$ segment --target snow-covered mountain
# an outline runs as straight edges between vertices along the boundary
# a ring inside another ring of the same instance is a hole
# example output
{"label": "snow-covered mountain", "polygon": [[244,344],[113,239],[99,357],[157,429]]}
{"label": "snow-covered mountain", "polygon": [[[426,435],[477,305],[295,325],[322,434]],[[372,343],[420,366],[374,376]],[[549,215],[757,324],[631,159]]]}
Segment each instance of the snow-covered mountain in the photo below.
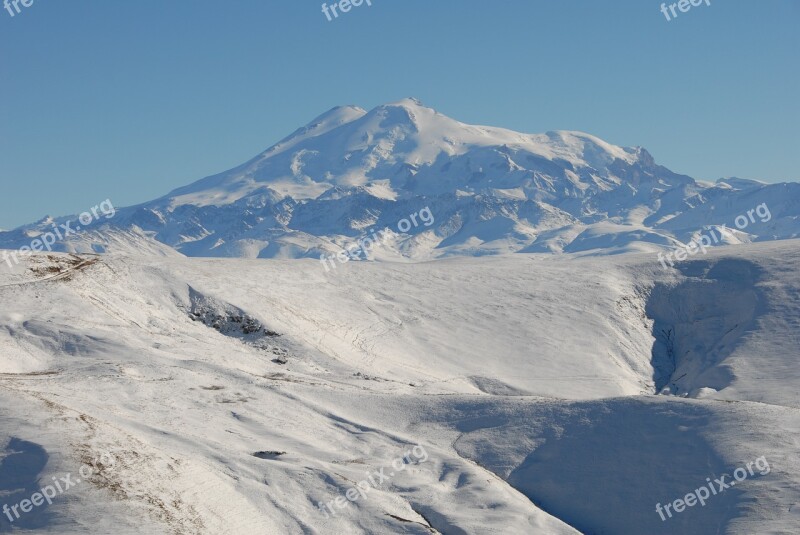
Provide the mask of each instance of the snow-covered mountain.
{"label": "snow-covered mountain", "polygon": [[[199,181],[139,207],[113,208],[109,200],[83,215],[41,221],[0,234],[0,248],[18,248],[70,227],[76,230],[55,248],[81,254],[41,253],[21,256],[0,272],[0,501],[0,532],[163,534],[543,534],[613,533],[624,535],[798,533],[800,403],[797,396],[800,257],[797,235],[800,184],[767,184],[735,178],[705,184],[657,165],[644,149],[616,147],[584,133],[564,132],[532,135],[456,122],[410,99],[368,111],[353,107],[335,108],[239,168]],[[331,274],[314,259],[385,227],[392,229],[371,252],[376,259],[435,261],[358,263]],[[650,251],[695,238],[712,227],[721,244],[733,244],[663,270]],[[40,489],[71,474],[82,477],[50,503],[25,511]],[[701,505],[675,505],[713,480],[730,482]]]}
{"label": "snow-covered mountain", "polygon": [[[575,252],[614,253],[633,250],[652,250],[688,240],[706,228],[727,226],[722,242],[727,244],[798,237],[800,230],[800,183],[768,184],[733,178],[712,184],[702,183],[658,165],[644,148],[621,148],[584,133],[562,131],[528,135],[500,128],[468,125],[447,117],[411,98],[366,111],[355,106],[335,107],[238,168],[202,179],[145,204],[119,210],[97,233],[72,236],[55,250],[84,251],[159,246],[147,243],[150,237],[189,256],[312,258],[338,251],[374,230],[392,229],[383,246],[374,250],[373,257],[425,259],[451,255],[480,255],[510,252]],[[0,247],[15,248],[26,245],[40,232],[46,232],[53,220],[46,218],[39,223],[0,233]],[[735,218],[766,202],[771,217],[750,220],[746,229],[734,229]],[[398,225],[401,221],[427,207],[434,219],[430,224]]]}

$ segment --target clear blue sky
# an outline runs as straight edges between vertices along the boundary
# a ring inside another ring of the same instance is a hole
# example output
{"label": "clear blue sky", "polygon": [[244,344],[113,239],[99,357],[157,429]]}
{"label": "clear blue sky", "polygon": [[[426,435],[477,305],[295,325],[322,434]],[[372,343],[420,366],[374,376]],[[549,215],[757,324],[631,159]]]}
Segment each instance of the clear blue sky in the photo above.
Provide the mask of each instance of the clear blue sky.
{"label": "clear blue sky", "polygon": [[774,181],[800,180],[800,31],[800,0],[710,0],[667,23],[656,0],[373,0],[329,23],[321,11],[321,0],[36,0],[13,18],[3,9],[0,17],[0,229],[16,226],[44,216],[78,213],[109,197],[117,207],[144,202],[192,181],[238,165],[335,105],[354,104],[367,108],[411,95],[460,121],[501,126],[529,133],[565,129],[589,132],[617,145],[644,145],[662,165],[700,179],[736,176]]}

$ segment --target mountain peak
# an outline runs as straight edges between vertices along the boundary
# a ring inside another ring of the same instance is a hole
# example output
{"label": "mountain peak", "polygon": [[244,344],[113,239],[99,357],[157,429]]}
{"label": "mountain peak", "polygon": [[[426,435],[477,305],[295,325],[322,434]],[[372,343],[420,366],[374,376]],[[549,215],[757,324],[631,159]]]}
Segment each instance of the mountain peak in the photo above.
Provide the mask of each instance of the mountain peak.
{"label": "mountain peak", "polygon": [[392,107],[420,108],[419,107],[427,108],[419,98],[413,97],[407,97],[400,100],[386,104],[383,106]]}
{"label": "mountain peak", "polygon": [[307,128],[322,124],[334,124],[339,125],[347,123],[357,119],[368,113],[362,108],[355,105],[343,105],[341,106],[336,106],[312,120],[306,127]]}
{"label": "mountain peak", "polygon": [[337,106],[320,115],[314,119],[305,126],[298,129],[290,135],[268,149],[263,153],[264,155],[275,154],[292,147],[298,142],[308,138],[322,135],[341,126],[352,122],[359,119],[368,113],[361,107],[353,105],[346,105],[344,106]]}
{"label": "mountain peak", "polygon": [[[513,197],[540,198],[545,182],[548,195],[564,195],[578,184],[581,191],[607,179],[618,185],[619,177],[610,168],[618,164],[631,165],[648,154],[613,145],[584,132],[557,131],[540,134],[521,133],[501,128],[466,124],[446,116],[410,97],[367,110],[353,105],[332,108],[242,166],[173,191],[170,195],[171,205],[220,206],[230,204],[250,195],[261,195],[267,187],[274,193],[300,201],[319,198],[330,188],[366,188],[394,197],[423,194],[430,195],[459,191],[508,190]],[[529,179],[546,171],[551,180]]]}

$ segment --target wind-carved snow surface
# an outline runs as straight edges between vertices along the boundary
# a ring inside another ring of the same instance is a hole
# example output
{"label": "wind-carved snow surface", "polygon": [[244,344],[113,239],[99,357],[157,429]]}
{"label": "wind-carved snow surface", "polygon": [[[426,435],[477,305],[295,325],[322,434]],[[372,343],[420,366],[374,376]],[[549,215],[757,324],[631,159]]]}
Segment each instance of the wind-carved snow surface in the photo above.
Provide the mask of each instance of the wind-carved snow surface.
{"label": "wind-carved snow surface", "polygon": [[[462,123],[408,98],[367,111],[354,106],[336,107],[242,165],[175,190],[160,199],[120,210],[100,228],[56,244],[56,250],[72,252],[137,251],[167,255],[176,250],[187,256],[260,258],[314,258],[340,252],[345,244],[366,235],[370,229],[395,228],[398,221],[428,205],[437,219],[434,225],[414,227],[377,252],[378,260],[423,260],[454,255],[477,256],[515,252],[610,254],[661,250],[688,241],[707,230],[724,228],[722,244],[734,244],[799,237],[800,227],[800,185],[794,183],[772,184],[733,178],[707,185],[658,165],[644,147],[618,147],[586,133],[563,131],[533,134]],[[44,218],[36,223],[0,233],[0,247],[16,249],[69,218]],[[733,227],[737,217],[765,203],[772,217],[754,220],[742,232]]]}
{"label": "wind-carved snow surface", "polygon": [[[800,320],[800,251],[796,240],[721,248],[665,271],[650,254],[584,258],[521,254],[473,258],[457,257],[422,263],[354,263],[327,273],[313,260],[257,260],[109,255],[36,255],[0,275],[0,470],[3,499],[16,503],[56,476],[77,473],[84,459],[109,451],[117,466],[29,513],[16,524],[42,533],[319,534],[363,533],[522,534],[796,533],[800,530],[799,411],[798,324]],[[771,469],[662,522],[655,509],[763,455]],[[382,468],[387,478],[358,499],[338,508],[335,500]],[[425,448],[426,461],[391,464],[415,446]],[[286,359],[277,359],[270,345],[286,349]],[[15,526],[0,514],[0,532]]]}

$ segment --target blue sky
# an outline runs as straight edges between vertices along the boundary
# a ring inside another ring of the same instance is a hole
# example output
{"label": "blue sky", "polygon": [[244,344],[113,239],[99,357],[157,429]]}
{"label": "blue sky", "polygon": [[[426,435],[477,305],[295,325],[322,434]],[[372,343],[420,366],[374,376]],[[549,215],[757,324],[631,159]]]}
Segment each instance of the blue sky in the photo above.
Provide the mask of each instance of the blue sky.
{"label": "blue sky", "polygon": [[109,197],[119,207],[149,200],[195,180],[238,165],[335,105],[354,104],[367,108],[409,96],[461,121],[535,132],[563,129],[589,132],[617,145],[644,145],[662,165],[702,180],[734,175],[771,181],[800,180],[800,103],[800,2],[793,0],[711,0],[668,22],[659,9],[662,2],[647,0],[495,0],[375,0],[330,22],[321,11],[321,0],[140,0],[134,1],[38,0],[13,17],[0,10],[0,228],[10,228],[44,216],[78,213]]}

